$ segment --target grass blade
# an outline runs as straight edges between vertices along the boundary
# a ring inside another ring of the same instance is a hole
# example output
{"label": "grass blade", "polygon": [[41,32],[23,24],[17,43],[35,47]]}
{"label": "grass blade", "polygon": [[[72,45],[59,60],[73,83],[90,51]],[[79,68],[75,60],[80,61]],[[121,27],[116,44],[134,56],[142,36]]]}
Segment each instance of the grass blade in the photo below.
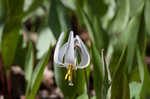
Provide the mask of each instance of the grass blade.
{"label": "grass blade", "polygon": [[30,40],[28,51],[26,58],[25,65],[25,78],[27,82],[26,94],[26,98],[28,98],[29,94],[29,89],[30,91],[29,87],[30,89],[30,83],[32,79],[32,75],[34,63],[34,55],[32,42]]}
{"label": "grass blade", "polygon": [[52,48],[50,45],[49,51],[48,49],[47,53],[45,53],[43,57],[37,65],[32,75],[32,82],[30,83],[31,85],[31,92],[29,98],[30,99],[35,99],[35,96],[38,90],[39,89],[43,74],[45,68],[48,62]]}

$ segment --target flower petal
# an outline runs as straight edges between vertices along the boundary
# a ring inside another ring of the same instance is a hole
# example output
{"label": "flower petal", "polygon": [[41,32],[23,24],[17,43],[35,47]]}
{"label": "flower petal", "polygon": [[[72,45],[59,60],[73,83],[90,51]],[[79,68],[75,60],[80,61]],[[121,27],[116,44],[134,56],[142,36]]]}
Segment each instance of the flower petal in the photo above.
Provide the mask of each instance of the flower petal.
{"label": "flower petal", "polygon": [[81,50],[81,56],[80,54],[81,58],[81,61],[79,65],[78,64],[77,68],[81,68],[82,69],[88,66],[90,62],[90,57],[88,51],[86,47],[82,41],[79,36],[76,36],[76,40],[78,41],[78,45],[77,45]]}
{"label": "flower petal", "polygon": [[60,62],[62,62],[63,64],[63,59],[65,55],[67,49],[68,43],[65,43],[60,49],[58,59],[59,57]]}
{"label": "flower petal", "polygon": [[75,66],[76,64],[75,65],[75,60],[74,47],[74,42],[73,31],[71,31],[68,39],[68,43],[67,41],[68,44],[65,55],[65,65],[69,66],[67,65],[71,64]]}
{"label": "flower petal", "polygon": [[60,51],[61,42],[63,41],[64,37],[64,32],[62,32],[60,36],[56,45],[56,46],[54,54],[54,61],[56,64],[64,66],[64,64],[60,61],[59,56],[59,52],[60,54],[59,49]]}

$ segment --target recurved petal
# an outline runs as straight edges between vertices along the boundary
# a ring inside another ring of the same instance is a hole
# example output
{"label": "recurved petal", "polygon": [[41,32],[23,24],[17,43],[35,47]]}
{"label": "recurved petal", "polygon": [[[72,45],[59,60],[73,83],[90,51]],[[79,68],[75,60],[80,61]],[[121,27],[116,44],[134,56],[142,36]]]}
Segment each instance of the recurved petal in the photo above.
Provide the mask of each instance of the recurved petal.
{"label": "recurved petal", "polygon": [[60,61],[59,56],[61,44],[64,38],[64,32],[62,32],[58,40],[55,48],[54,57],[54,61],[56,64],[64,66],[64,64]]}
{"label": "recurved petal", "polygon": [[79,36],[76,36],[77,44],[78,42],[77,46],[79,47],[81,51],[81,56],[80,54],[81,58],[81,61],[79,65],[78,64],[77,68],[81,68],[82,69],[88,66],[90,62],[90,57],[88,51],[86,47],[82,41]]}
{"label": "recurved petal", "polygon": [[75,60],[74,47],[74,38],[73,34],[74,36],[73,31],[71,31],[69,36],[68,40],[67,44],[68,42],[66,51],[65,56],[65,65],[69,66],[67,65],[71,64],[75,66],[76,64],[75,65]]}

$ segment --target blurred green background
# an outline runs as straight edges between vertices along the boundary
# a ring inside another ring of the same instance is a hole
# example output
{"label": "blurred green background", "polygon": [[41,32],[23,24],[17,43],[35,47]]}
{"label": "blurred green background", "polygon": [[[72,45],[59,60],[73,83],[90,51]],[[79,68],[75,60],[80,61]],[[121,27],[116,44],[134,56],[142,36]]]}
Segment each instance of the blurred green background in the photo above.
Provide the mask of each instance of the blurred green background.
{"label": "blurred green background", "polygon": [[[54,72],[54,84],[50,88],[56,87],[61,89],[62,97],[58,98],[71,99],[145,99],[150,99],[150,74],[149,76],[150,69],[149,65],[150,61],[150,0],[0,0],[0,93],[7,99],[16,99],[16,97],[24,96],[28,99],[35,99],[36,96],[41,96],[40,92],[43,80],[43,73],[48,66],[50,71]],[[61,32],[65,32],[67,36],[72,29],[75,34],[80,36],[87,46],[90,54],[91,60],[89,67],[84,70],[77,70],[75,79],[74,80],[75,85],[72,87],[68,86],[67,81],[63,80],[67,69],[58,67],[53,62],[53,56],[57,40]],[[23,92],[18,92],[17,90],[19,86],[14,85],[13,81],[12,68],[15,66],[19,67],[23,73],[24,83],[18,82],[17,83],[23,84]],[[87,73],[87,79],[85,79],[85,70]],[[50,95],[53,90],[47,90]],[[14,95],[15,91],[20,94]],[[56,99],[50,97],[47,99]]]}

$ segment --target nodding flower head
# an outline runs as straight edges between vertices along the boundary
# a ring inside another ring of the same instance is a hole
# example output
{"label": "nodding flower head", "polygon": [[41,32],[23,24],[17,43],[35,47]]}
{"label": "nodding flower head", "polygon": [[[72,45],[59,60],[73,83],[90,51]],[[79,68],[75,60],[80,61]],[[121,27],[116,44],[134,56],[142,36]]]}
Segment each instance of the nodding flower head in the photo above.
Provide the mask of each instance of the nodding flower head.
{"label": "nodding flower head", "polygon": [[[54,54],[54,62],[60,67],[66,67],[68,70],[66,74],[65,79],[67,79],[69,81],[69,85],[73,85],[72,82],[72,71],[74,70],[86,68],[89,65],[90,61],[90,57],[86,47],[82,41],[79,36],[74,37],[73,31],[71,31],[67,42],[62,45],[62,43],[64,39],[64,33],[61,33],[61,34],[56,45],[55,51]],[[80,63],[78,63],[77,59],[78,54],[77,50],[79,50],[79,52],[81,59]]]}

